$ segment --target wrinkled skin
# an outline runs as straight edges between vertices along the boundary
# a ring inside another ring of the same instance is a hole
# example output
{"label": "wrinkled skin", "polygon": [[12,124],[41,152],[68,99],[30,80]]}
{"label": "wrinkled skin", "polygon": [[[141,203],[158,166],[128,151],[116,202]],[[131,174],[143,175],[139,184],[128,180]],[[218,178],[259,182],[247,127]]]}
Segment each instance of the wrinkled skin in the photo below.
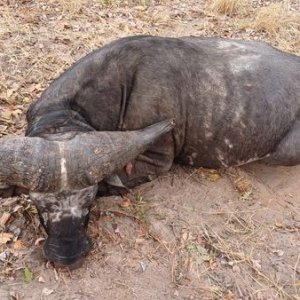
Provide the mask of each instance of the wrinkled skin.
{"label": "wrinkled skin", "polygon": [[[93,131],[118,131],[139,129],[165,119],[174,118],[176,125],[175,129],[160,139],[145,152],[129,163],[131,167],[117,170],[119,183],[105,179],[99,183],[99,190],[104,194],[134,186],[152,178],[158,174],[168,171],[174,161],[197,167],[201,166],[215,168],[244,164],[259,159],[271,164],[294,165],[300,163],[300,137],[299,120],[300,98],[300,58],[280,51],[260,42],[235,41],[223,39],[187,37],[178,39],[143,36],[137,36],[118,40],[86,56],[55,80],[36,102],[31,105],[27,115],[28,125],[27,136],[49,138],[54,134],[71,132],[78,133]],[[85,233],[89,208],[95,196],[96,187],[82,191],[71,187],[51,195],[46,193],[30,194],[37,206],[49,237],[45,247],[46,254],[50,259],[63,264],[71,264],[88,251],[89,243]],[[74,202],[78,203],[75,214],[70,213]],[[59,212],[66,212],[65,218],[57,219]]]}

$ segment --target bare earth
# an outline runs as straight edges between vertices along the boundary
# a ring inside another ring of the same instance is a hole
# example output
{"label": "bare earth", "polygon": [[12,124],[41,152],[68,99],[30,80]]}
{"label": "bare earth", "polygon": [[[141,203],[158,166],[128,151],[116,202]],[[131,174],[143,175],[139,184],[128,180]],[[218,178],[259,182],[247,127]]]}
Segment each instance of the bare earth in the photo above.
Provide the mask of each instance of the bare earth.
{"label": "bare earth", "polygon": [[[217,171],[176,166],[167,174],[154,181],[134,189],[126,198],[112,197],[98,199],[92,212],[89,230],[94,246],[81,268],[74,270],[56,269],[43,258],[42,251],[44,232],[40,225],[35,209],[26,196],[2,199],[0,207],[0,299],[146,299],[300,299],[300,167],[269,167],[255,163],[243,167]],[[231,17],[217,14],[209,10],[204,1],[189,0],[183,1],[141,1],[115,2],[111,5],[108,1],[24,1],[0,1],[0,136],[12,134],[24,135],[25,125],[24,115],[29,105],[52,80],[73,62],[92,50],[116,38],[136,34],[149,34],[171,36],[194,35],[208,35],[265,40],[283,49],[299,54],[300,38],[299,33],[285,38],[281,35],[255,29],[253,25],[257,11],[272,1],[253,1],[253,5]],[[295,0],[289,10],[294,14],[299,13],[299,6]]]}

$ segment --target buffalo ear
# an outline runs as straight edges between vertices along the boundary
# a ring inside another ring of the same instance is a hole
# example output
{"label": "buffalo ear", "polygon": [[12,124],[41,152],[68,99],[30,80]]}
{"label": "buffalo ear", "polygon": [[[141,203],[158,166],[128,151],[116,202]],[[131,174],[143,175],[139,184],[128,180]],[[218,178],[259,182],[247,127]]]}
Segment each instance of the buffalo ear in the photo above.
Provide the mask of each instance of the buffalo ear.
{"label": "buffalo ear", "polygon": [[131,191],[122,183],[122,182],[120,178],[116,174],[112,174],[114,175],[107,176],[104,180],[99,183],[98,184],[98,191],[97,195],[101,197],[105,196],[109,196],[113,195],[122,196],[126,194]]}
{"label": "buffalo ear", "polygon": [[114,174],[111,175],[106,177],[105,180],[107,184],[112,186],[115,187],[125,189],[127,189],[128,192],[129,190],[122,182],[118,175]]}

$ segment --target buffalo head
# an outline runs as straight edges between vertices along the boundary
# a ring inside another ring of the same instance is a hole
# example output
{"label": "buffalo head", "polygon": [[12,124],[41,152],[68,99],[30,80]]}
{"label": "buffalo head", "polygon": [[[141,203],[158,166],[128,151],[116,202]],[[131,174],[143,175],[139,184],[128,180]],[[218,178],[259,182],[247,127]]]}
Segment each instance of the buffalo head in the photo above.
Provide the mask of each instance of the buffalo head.
{"label": "buffalo head", "polygon": [[162,135],[170,131],[174,126],[174,121],[167,120],[140,130],[119,132],[90,132],[84,133],[72,132],[61,134],[53,134],[46,138],[35,137],[7,138],[1,139],[0,148],[0,183],[4,186],[14,185],[26,188],[30,191],[30,196],[38,210],[41,222],[45,228],[48,236],[44,246],[44,252],[48,259],[62,265],[71,265],[79,260],[90,250],[91,242],[86,233],[90,209],[96,195],[99,182],[123,168],[127,162],[131,161],[144,151]]}

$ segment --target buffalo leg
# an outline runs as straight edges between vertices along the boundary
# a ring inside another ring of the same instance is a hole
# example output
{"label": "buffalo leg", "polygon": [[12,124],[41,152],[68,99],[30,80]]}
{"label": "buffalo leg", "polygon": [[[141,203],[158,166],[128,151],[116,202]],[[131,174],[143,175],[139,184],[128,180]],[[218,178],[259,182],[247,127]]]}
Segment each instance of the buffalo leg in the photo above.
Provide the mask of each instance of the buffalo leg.
{"label": "buffalo leg", "polygon": [[261,161],[267,164],[276,165],[291,166],[300,164],[300,121],[296,121],[293,126],[283,139],[280,142],[275,149],[269,156]]}

